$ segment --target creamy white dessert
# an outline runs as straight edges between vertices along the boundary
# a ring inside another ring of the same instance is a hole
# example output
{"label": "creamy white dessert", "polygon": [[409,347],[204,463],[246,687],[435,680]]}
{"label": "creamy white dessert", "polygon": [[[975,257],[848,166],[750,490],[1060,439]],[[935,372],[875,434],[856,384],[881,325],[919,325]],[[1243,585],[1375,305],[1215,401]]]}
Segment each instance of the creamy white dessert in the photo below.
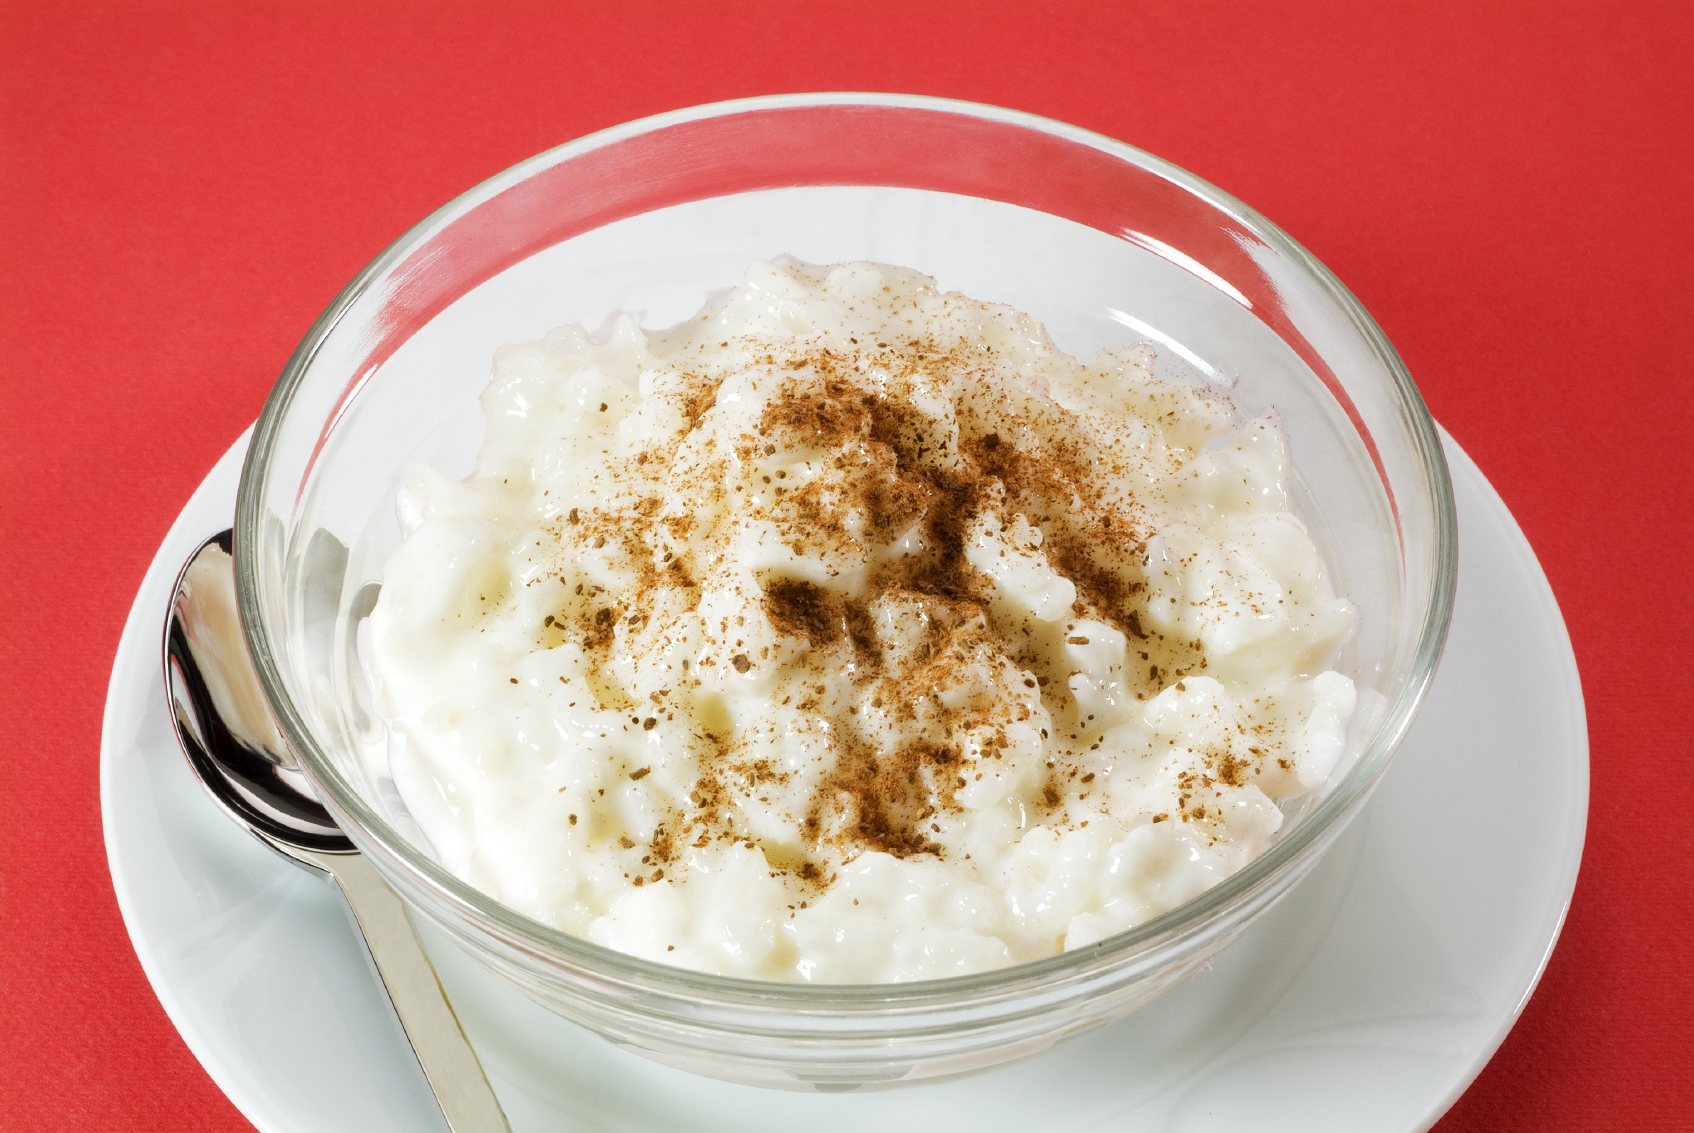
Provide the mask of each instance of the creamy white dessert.
{"label": "creamy white dessert", "polygon": [[837,983],[906,981],[981,971],[1078,948],[1172,910],[1253,860],[1284,820],[1278,804],[1322,784],[1341,754],[1355,698],[1352,681],[1329,668],[1355,620],[1290,505],[1288,449],[1274,415],[1241,422],[1223,391],[1155,376],[1148,347],[1104,351],[1089,365],[1058,351],[1031,317],[949,293],[911,271],[864,263],[828,268],[757,263],[721,307],[657,336],[620,317],[603,343],[573,325],[496,355],[480,459],[463,483],[413,466],[397,503],[405,535],[363,633],[362,652],[390,733],[390,761],[401,796],[447,868],[509,906],[548,925],[647,959],[730,976]]}

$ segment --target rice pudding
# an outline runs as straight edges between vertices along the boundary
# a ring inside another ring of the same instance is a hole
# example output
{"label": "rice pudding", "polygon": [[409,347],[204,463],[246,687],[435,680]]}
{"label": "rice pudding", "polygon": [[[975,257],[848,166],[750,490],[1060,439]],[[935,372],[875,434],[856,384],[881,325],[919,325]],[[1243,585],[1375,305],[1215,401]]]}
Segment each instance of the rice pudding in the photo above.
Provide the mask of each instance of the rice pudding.
{"label": "rice pudding", "polygon": [[1173,909],[1253,860],[1284,821],[1279,805],[1323,784],[1341,755],[1356,696],[1350,679],[1329,668],[1355,622],[1290,504],[1288,447],[1273,415],[1241,421],[1224,390],[1156,377],[1148,346],[1105,351],[1086,365],[1056,349],[1033,318],[947,292],[914,271],[863,263],[827,268],[757,263],[721,306],[660,335],[620,317],[603,342],[572,326],[497,353],[477,469],[461,483],[413,465],[397,500],[405,541],[386,566],[381,596],[361,631],[361,653],[389,728],[389,758],[401,795],[445,867],[524,915],[617,950],[687,968],[757,979],[849,983],[929,979],[1001,967],[1088,944]]}

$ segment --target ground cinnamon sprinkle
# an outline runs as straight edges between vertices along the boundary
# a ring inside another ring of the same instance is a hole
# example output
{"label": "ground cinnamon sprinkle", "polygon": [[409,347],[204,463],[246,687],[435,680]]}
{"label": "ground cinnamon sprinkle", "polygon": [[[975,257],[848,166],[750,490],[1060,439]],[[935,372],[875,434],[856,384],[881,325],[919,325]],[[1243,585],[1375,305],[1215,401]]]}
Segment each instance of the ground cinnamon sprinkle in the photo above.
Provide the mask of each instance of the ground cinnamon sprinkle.
{"label": "ground cinnamon sprinkle", "polygon": [[[553,534],[568,549],[613,539],[618,557],[639,565],[630,588],[576,614],[548,614],[598,665],[607,665],[652,609],[675,616],[700,610],[700,572],[714,569],[686,539],[707,512],[767,524],[794,559],[826,564],[883,541],[905,540],[909,552],[875,557],[848,582],[771,572],[740,584],[740,596],[789,647],[788,667],[829,679],[783,701],[822,718],[835,755],[798,812],[783,815],[802,831],[804,858],[786,865],[811,878],[865,852],[945,856],[936,818],[960,812],[959,793],[984,755],[966,761],[960,750],[986,728],[999,738],[985,758],[1000,758],[1009,726],[1029,722],[1038,704],[1048,720],[1065,716],[1069,677],[1038,644],[1028,615],[1007,635],[1008,612],[992,578],[967,561],[967,543],[986,516],[997,531],[1018,517],[1074,592],[1066,627],[1082,621],[1112,627],[1154,659],[1130,685],[1140,701],[1204,663],[1195,647],[1144,631],[1141,564],[1147,517],[1135,497],[1101,492],[1101,483],[1120,484],[1138,453],[1104,451],[1069,439],[1063,410],[1051,402],[1025,413],[1006,411],[1005,376],[990,344],[944,343],[920,334],[900,344],[785,343],[780,351],[752,339],[739,344],[767,390],[757,420],[731,435],[712,428],[724,376],[686,372],[665,392],[685,426],[670,452],[647,449],[607,469],[608,480],[663,488],[625,490],[623,507],[571,508]],[[792,776],[753,756],[745,737],[696,731],[700,775],[677,820],[690,832],[655,857],[668,862],[681,847],[746,838],[745,820],[727,800]],[[966,711],[931,712],[916,737],[891,741],[865,725],[872,714],[911,724],[935,690],[966,686],[995,662],[1016,667],[1016,687],[1037,689],[1027,700],[979,697]],[[685,691],[699,684],[701,668],[725,661],[739,675],[769,663],[769,646],[756,654],[740,649],[744,636],[675,681]],[[877,627],[892,604],[913,619],[894,644]],[[779,456],[803,454],[808,476],[784,468],[747,474]],[[1046,784],[1032,798],[1037,808],[1059,808],[1061,791]],[[1089,718],[1066,725],[1071,740],[1098,735]],[[1088,645],[1087,634],[1069,634],[1065,644]]]}

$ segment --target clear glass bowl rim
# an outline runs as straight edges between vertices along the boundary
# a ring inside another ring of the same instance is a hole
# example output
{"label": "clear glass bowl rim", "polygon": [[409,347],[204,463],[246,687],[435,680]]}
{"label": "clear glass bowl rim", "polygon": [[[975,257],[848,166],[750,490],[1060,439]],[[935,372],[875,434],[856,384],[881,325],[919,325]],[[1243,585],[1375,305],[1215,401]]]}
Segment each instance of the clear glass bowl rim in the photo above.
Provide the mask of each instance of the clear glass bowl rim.
{"label": "clear glass bowl rim", "polygon": [[[1211,920],[1297,864],[1308,847],[1336,830],[1374,787],[1412,721],[1438,665],[1452,611],[1457,572],[1457,531],[1451,484],[1437,429],[1410,374],[1375,320],[1333,273],[1279,227],[1231,195],[1168,161],[1106,136],[1034,114],[959,100],[882,93],[828,92],[768,96],[705,104],[638,119],[567,142],[510,167],[468,190],[417,223],[369,263],[324,311],[296,348],[261,410],[240,478],[235,529],[235,574],[244,637],[268,702],[305,772],[332,810],[353,821],[348,832],[356,843],[372,843],[411,870],[423,887],[448,908],[530,954],[561,962],[626,987],[729,1004],[784,1006],[808,1012],[918,1010],[971,1000],[1001,1000],[1081,980],[1204,931]],[[906,983],[837,985],[774,982],[707,974],[648,961],[591,943],[525,917],[450,874],[393,830],[337,772],[286,691],[261,610],[258,572],[249,548],[259,546],[263,487],[282,422],[321,345],[356,299],[448,219],[468,211],[538,170],[643,134],[714,117],[829,105],[931,111],[1023,127],[1096,149],[1179,185],[1297,263],[1349,319],[1390,377],[1423,479],[1430,489],[1435,541],[1427,602],[1407,678],[1351,768],[1320,804],[1255,861],[1199,896],[1141,926],[1056,956],[975,974]]]}

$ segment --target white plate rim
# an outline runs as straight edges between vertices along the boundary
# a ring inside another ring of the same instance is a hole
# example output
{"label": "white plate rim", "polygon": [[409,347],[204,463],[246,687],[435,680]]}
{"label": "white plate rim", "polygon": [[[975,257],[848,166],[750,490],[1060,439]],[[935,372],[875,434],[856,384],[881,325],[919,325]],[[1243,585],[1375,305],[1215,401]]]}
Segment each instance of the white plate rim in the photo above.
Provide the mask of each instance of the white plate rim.
{"label": "white plate rim", "polygon": [[[163,541],[132,606],[114,662],[103,722],[101,750],[101,804],[108,862],[119,907],[142,968],[166,1012],[192,1052],[240,1111],[261,1129],[293,1127],[276,1108],[276,1100],[245,1088],[244,1070],[208,1039],[197,1021],[207,1005],[193,1001],[192,990],[167,979],[153,942],[143,930],[140,912],[150,897],[145,882],[127,869],[128,854],[112,816],[132,803],[115,792],[114,769],[124,738],[115,732],[121,683],[142,678],[162,681],[158,640],[165,595],[185,555],[223,524],[215,516],[232,513],[235,479],[252,430],[236,441],[197,489]],[[1465,483],[1467,502],[1486,514],[1483,521],[1496,532],[1538,583],[1519,595],[1544,629],[1557,637],[1565,719],[1563,731],[1573,748],[1563,772],[1567,812],[1558,816],[1560,856],[1548,864],[1544,888],[1557,897],[1538,910],[1530,935],[1539,946],[1516,958],[1508,1009],[1498,1012],[1492,1032],[1471,1044],[1470,1058],[1453,1065],[1442,1082],[1432,1082],[1416,1120],[1394,1129],[1423,1130],[1434,1124],[1465,1090],[1503,1042],[1541,978],[1567,914],[1584,842],[1589,785],[1586,721],[1575,657],[1556,601],[1531,548],[1502,501],[1464,451],[1443,431],[1455,484]],[[1461,579],[1465,573],[1465,547],[1461,545]]]}

